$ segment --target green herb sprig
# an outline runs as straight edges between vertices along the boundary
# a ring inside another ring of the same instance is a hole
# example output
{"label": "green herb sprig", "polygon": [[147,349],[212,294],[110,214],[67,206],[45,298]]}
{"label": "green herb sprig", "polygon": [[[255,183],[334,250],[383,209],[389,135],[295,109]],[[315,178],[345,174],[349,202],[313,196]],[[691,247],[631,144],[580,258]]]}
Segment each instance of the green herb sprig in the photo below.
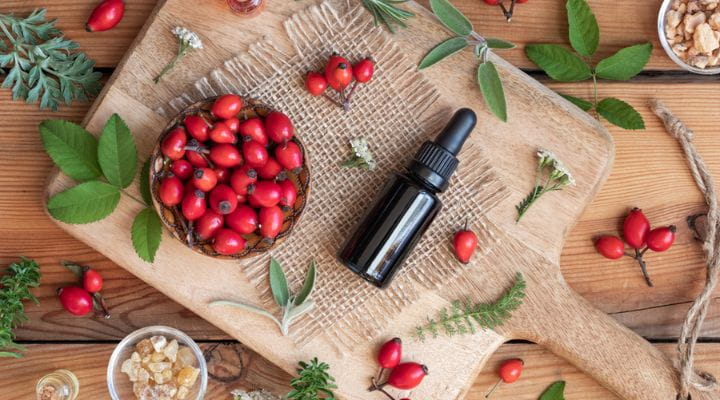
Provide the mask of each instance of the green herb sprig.
{"label": "green herb sprig", "polygon": [[298,377],[291,380],[290,385],[293,389],[287,394],[287,398],[293,400],[316,400],[323,399],[334,400],[335,396],[332,390],[338,387],[334,384],[335,380],[328,372],[330,367],[327,363],[319,362],[317,358],[313,358],[309,363],[300,361],[298,370],[297,368]]}
{"label": "green herb sprig", "polygon": [[540,197],[549,192],[562,190],[564,187],[575,185],[575,180],[569,170],[559,159],[553,152],[541,148],[537,153],[538,162],[536,170],[536,178],[533,188],[530,192],[516,207],[517,214],[516,223],[522,218],[529,209]]}
{"label": "green herb sprig", "polygon": [[439,336],[441,329],[448,337],[460,334],[469,334],[477,332],[476,324],[480,329],[491,329],[501,325],[510,318],[513,311],[520,307],[525,296],[526,282],[522,274],[518,272],[514,285],[496,302],[488,304],[457,300],[453,302],[451,307],[441,310],[436,320],[430,318],[425,325],[416,327],[415,336],[423,342],[429,334],[434,338]]}
{"label": "green herb sprig", "polygon": [[141,200],[124,190],[134,181],[137,168],[137,149],[132,135],[128,127],[119,115],[113,114],[105,124],[99,140],[79,125],[64,120],[46,120],[40,124],[39,129],[44,148],[53,161],[63,173],[80,183],[76,186],[54,195],[48,200],[47,209],[51,216],[60,221],[71,224],[84,224],[102,220],[115,210],[123,193],[146,207],[135,217],[131,230],[131,237],[134,248],[140,258],[148,262],[153,262],[162,237],[162,222],[152,206],[149,190],[149,163],[146,162],[140,177]]}
{"label": "green herb sprig", "polygon": [[24,19],[13,14],[0,14],[0,75],[5,75],[2,88],[12,88],[13,100],[24,100],[28,103],[40,101],[40,108],[56,111],[60,103],[70,104],[74,101],[86,102],[99,92],[101,73],[94,71],[95,63],[84,53],[76,50],[80,47],[76,42],[64,39],[61,32],[55,27],[55,20],[46,20],[46,9],[37,9]]}
{"label": "green herb sprig", "polygon": [[543,393],[539,398],[539,400],[564,400],[564,390],[566,385],[565,381],[560,380],[551,384]]}
{"label": "green herb sprig", "polygon": [[0,357],[12,357],[17,358],[21,357],[24,347],[14,342],[15,336],[13,329],[28,320],[24,312],[23,301],[30,300],[38,304],[37,298],[30,293],[30,288],[39,287],[40,273],[39,265],[35,261],[22,257],[21,261],[10,264],[6,275],[0,278]]}
{"label": "green herb sprig", "polygon": [[375,26],[379,26],[380,23],[384,24],[391,33],[395,33],[394,24],[406,29],[405,21],[415,15],[415,14],[399,7],[396,5],[407,2],[407,0],[362,0],[363,6],[373,15]]}
{"label": "green herb sprig", "polygon": [[418,68],[422,70],[431,66],[459,52],[467,47],[474,47],[475,55],[480,61],[477,71],[476,79],[482,95],[490,111],[503,122],[507,122],[507,106],[502,82],[494,63],[488,60],[488,54],[491,49],[501,50],[514,48],[515,44],[499,39],[485,38],[476,33],[469,19],[465,16],[447,0],[430,0],[431,9],[437,18],[451,31],[457,36],[448,39],[435,46],[421,61]]}
{"label": "green herb sprig", "polygon": [[302,315],[310,311],[314,308],[314,303],[310,298],[315,286],[317,278],[317,267],[314,259],[310,264],[301,291],[294,295],[290,291],[286,276],[279,262],[275,259],[271,257],[269,269],[269,273],[270,287],[274,298],[281,311],[281,318],[278,318],[269,312],[259,307],[242,302],[231,300],[217,300],[209,303],[209,307],[226,306],[240,308],[253,313],[266,317],[276,323],[284,337],[288,335],[291,324]]}
{"label": "green herb sprig", "polygon": [[611,56],[602,60],[593,68],[590,64],[590,60],[597,50],[599,42],[600,33],[596,18],[586,0],[567,0],[566,6],[568,18],[570,43],[575,52],[554,44],[531,44],[524,47],[528,58],[555,80],[563,82],[575,82],[593,79],[593,99],[589,101],[564,94],[560,95],[585,111],[594,111],[611,123],[622,128],[632,130],[645,129],[643,117],[629,104],[619,99],[610,97],[599,100],[598,89],[598,78],[613,80],[628,80],[640,73],[648,62],[652,51],[652,44],[648,43],[634,45],[620,50]]}

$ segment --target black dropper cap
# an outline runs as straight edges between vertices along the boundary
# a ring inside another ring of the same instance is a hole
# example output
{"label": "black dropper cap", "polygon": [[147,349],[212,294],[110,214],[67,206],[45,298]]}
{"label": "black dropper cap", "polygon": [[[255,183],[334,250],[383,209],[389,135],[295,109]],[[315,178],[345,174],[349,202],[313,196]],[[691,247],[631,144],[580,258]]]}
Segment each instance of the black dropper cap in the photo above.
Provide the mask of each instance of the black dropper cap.
{"label": "black dropper cap", "polygon": [[422,181],[432,189],[438,192],[442,192],[448,187],[450,178],[457,167],[459,161],[456,157],[467,138],[474,128],[477,121],[476,113],[467,108],[463,108],[458,110],[433,142],[428,141],[424,143],[414,158],[408,169],[409,173]]}

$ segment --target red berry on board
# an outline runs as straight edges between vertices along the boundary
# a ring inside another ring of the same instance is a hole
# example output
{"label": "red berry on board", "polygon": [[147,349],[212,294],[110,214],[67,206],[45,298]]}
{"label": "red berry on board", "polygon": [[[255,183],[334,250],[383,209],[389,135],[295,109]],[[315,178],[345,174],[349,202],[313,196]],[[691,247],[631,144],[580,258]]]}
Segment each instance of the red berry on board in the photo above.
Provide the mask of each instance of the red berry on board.
{"label": "red berry on board", "polygon": [[59,299],[64,309],[74,315],[83,316],[91,312],[93,308],[93,303],[92,298],[89,292],[83,288],[75,286],[71,286],[63,288],[58,291]]}
{"label": "red berry on board", "polygon": [[200,142],[208,141],[210,126],[206,120],[199,115],[189,115],[185,117],[183,122],[189,134],[195,139]]}
{"label": "red berry on board", "polygon": [[236,117],[244,105],[243,99],[234,94],[227,94],[218,98],[214,103],[211,109],[212,115],[219,119],[228,119]]}
{"label": "red berry on board", "polygon": [[371,80],[372,76],[373,78],[375,63],[371,58],[366,58],[353,65],[352,70],[353,76],[356,81],[360,83],[365,83]]}
{"label": "red berry on board", "polygon": [[499,4],[501,0],[484,0],[485,3],[489,5],[497,5]]}
{"label": "red berry on board", "polygon": [[193,167],[191,163],[184,159],[180,159],[172,162],[170,166],[170,170],[174,175],[182,180],[187,180],[192,176],[193,172]]}
{"label": "red berry on board", "polygon": [[233,255],[240,252],[246,248],[246,240],[238,233],[230,229],[220,229],[215,235],[213,245],[213,249],[218,253],[224,255]]}
{"label": "red berry on board", "polygon": [[212,169],[208,168],[199,168],[194,171],[192,181],[195,188],[200,190],[204,192],[208,192],[213,189],[216,185],[218,180],[216,172]]}
{"label": "red berry on board", "polygon": [[218,182],[219,183],[229,183],[230,177],[231,176],[230,169],[227,168],[218,167],[214,168],[214,170],[217,176]]}
{"label": "red berry on board", "polygon": [[624,220],[623,229],[623,237],[626,243],[631,247],[637,249],[642,248],[645,244],[647,236],[650,231],[650,223],[640,208],[633,208]]}
{"label": "red berry on board", "polygon": [[248,187],[256,182],[258,174],[254,169],[247,165],[246,165],[234,171],[230,179],[230,184],[235,192],[239,195],[248,195]]}
{"label": "red berry on board", "polygon": [[258,168],[263,166],[267,163],[269,156],[266,147],[261,144],[253,141],[243,142],[242,149],[243,153],[243,157],[246,163],[254,168]]}
{"label": "red berry on board", "polygon": [[519,359],[511,359],[503,362],[499,367],[498,374],[504,383],[514,383],[520,378],[524,364],[523,360]]}
{"label": "red berry on board", "polygon": [[124,14],[125,8],[124,2],[121,0],[104,0],[93,10],[86,24],[86,30],[89,32],[105,31],[114,28],[122,19]]}
{"label": "red berry on board", "polygon": [[195,190],[187,193],[183,199],[182,204],[182,212],[184,217],[189,221],[193,221],[201,217],[205,212],[207,208],[205,197],[205,193],[200,190]]}
{"label": "red berry on board", "polygon": [[598,252],[603,256],[609,259],[617,259],[621,258],[624,254],[624,244],[621,239],[615,236],[606,235],[600,237],[596,239],[595,243],[595,247]]}
{"label": "red berry on board", "polygon": [[344,58],[338,55],[334,54],[329,59],[325,69],[325,78],[330,86],[337,91],[340,91],[349,85],[353,78],[352,69],[349,62]]}
{"label": "red berry on board", "polygon": [[260,178],[268,180],[272,180],[276,179],[283,170],[282,166],[273,157],[269,157],[265,165],[257,169],[257,174]]}
{"label": "red berry on board", "polygon": [[268,137],[266,131],[265,124],[261,119],[256,117],[257,118],[251,118],[241,122],[238,128],[238,132],[242,137],[244,141],[254,141],[264,146],[268,145]]}
{"label": "red berry on board", "polygon": [[650,231],[647,236],[647,247],[651,250],[658,252],[663,252],[670,248],[674,241],[675,237],[676,227],[673,225],[666,227],[662,227],[656,228]]}
{"label": "red berry on board", "polygon": [[390,369],[394,368],[399,365],[402,357],[402,343],[401,339],[396,337],[385,343],[381,347],[378,353],[377,360],[380,367],[386,369]]}
{"label": "red berry on board", "polygon": [[220,214],[225,215],[235,211],[238,205],[236,194],[231,187],[223,184],[219,184],[210,192],[209,201],[210,208],[214,211]]}
{"label": "red berry on board", "polygon": [[185,157],[192,166],[197,168],[201,168],[208,167],[209,165],[206,158],[199,153],[194,151],[186,151]]}
{"label": "red berry on board", "polygon": [[239,129],[240,121],[238,118],[231,118],[224,121],[224,122],[228,127],[233,134],[237,133]]}
{"label": "red berry on board", "polygon": [[292,141],[287,143],[284,145],[280,145],[275,148],[275,158],[283,168],[296,172],[303,166],[303,155],[302,151],[298,145]]}
{"label": "red berry on board", "polygon": [[280,188],[281,190],[279,204],[285,212],[293,208],[297,199],[297,189],[294,183],[290,179],[286,179],[279,182]]}
{"label": "red berry on board", "polygon": [[225,122],[220,121],[215,124],[209,134],[211,140],[216,143],[234,143],[238,140],[235,135],[227,125]]}
{"label": "red berry on board", "polygon": [[172,160],[177,160],[183,157],[185,153],[185,147],[187,143],[187,135],[185,131],[182,127],[176,127],[168,133],[161,143],[161,152],[167,157]]}
{"label": "red berry on board", "polygon": [[178,177],[174,176],[168,176],[161,180],[158,190],[158,194],[161,201],[165,206],[170,207],[176,206],[182,201],[184,192],[184,185]]}
{"label": "red berry on board", "polygon": [[102,289],[103,285],[103,279],[101,275],[95,270],[91,269],[86,269],[83,274],[83,288],[89,292],[94,293],[98,292]]}
{"label": "red berry on board", "polygon": [[249,234],[254,232],[257,228],[259,222],[257,212],[252,207],[245,205],[239,205],[236,210],[225,217],[225,222],[228,227],[241,234]]}
{"label": "red berry on board", "polygon": [[527,3],[528,0],[516,0],[516,3],[519,4]]}
{"label": "red berry on board", "polygon": [[277,111],[271,111],[265,118],[265,126],[268,137],[276,143],[283,144],[290,140],[294,134],[294,127],[289,117],[284,113]]}
{"label": "red berry on board", "polygon": [[282,189],[278,183],[271,181],[258,181],[256,184],[249,197],[252,202],[262,207],[271,207],[277,205],[280,201]]}
{"label": "red berry on board", "polygon": [[422,381],[424,377],[428,374],[428,370],[426,366],[415,362],[409,362],[405,363],[402,363],[398,365],[393,369],[388,377],[387,383],[394,387],[403,390],[409,390],[418,386]]}
{"label": "red berry on board", "polygon": [[323,94],[328,87],[328,83],[324,75],[316,72],[309,72],[306,77],[306,81],[305,82],[306,88],[311,95],[316,96]]}
{"label": "red berry on board", "polygon": [[478,239],[476,235],[473,231],[465,229],[456,232],[453,238],[453,246],[455,255],[460,262],[467,264],[470,260],[478,244]]}
{"label": "red berry on board", "polygon": [[199,219],[195,223],[195,231],[201,240],[208,240],[214,236],[217,231],[223,227],[224,221],[224,217],[211,209],[207,209]]}
{"label": "red berry on board", "polygon": [[240,165],[243,161],[242,156],[237,148],[231,144],[225,143],[215,145],[211,148],[209,157],[211,161],[221,167],[230,168]]}
{"label": "red berry on board", "polygon": [[258,220],[260,227],[260,234],[265,239],[273,239],[279,234],[282,228],[284,220],[284,216],[282,211],[279,206],[274,206],[270,207],[262,207],[259,213]]}

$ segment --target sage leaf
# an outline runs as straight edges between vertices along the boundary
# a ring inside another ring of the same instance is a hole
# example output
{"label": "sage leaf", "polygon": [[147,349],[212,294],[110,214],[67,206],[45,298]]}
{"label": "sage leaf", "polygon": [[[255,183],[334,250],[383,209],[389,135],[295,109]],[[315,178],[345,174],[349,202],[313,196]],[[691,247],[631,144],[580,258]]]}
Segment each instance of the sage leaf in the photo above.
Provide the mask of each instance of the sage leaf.
{"label": "sage leaf", "polygon": [[216,300],[218,301],[213,301],[208,304],[209,307],[228,306],[242,309],[265,317],[273,321],[281,328],[281,322],[274,316],[270,313],[258,307],[244,303],[240,302],[225,300]]}
{"label": "sage leaf", "polygon": [[294,303],[295,306],[299,306],[303,304],[312,292],[314,288],[317,272],[316,264],[315,260],[311,261],[302,289],[295,298]]}
{"label": "sage leaf", "polygon": [[97,150],[98,142],[96,138],[79,125],[64,120],[46,120],[41,123],[39,127],[41,139],[45,150],[54,162],[64,174],[77,181],[88,181],[98,177],[102,174],[98,160]]}
{"label": "sage leaf", "polygon": [[444,59],[451,56],[465,48],[468,44],[466,37],[454,37],[442,42],[435,47],[423,58],[418,67],[421,70],[431,66]]}
{"label": "sage leaf", "polygon": [[444,25],[451,31],[460,36],[468,36],[473,31],[473,27],[470,21],[456,8],[447,0],[430,0],[430,5],[433,12],[443,25]]}
{"label": "sage leaf", "polygon": [[575,105],[584,111],[588,111],[592,109],[593,105],[591,102],[569,95],[561,93],[558,93],[559,95]]}
{"label": "sage leaf", "polygon": [[538,400],[564,400],[564,391],[566,382],[561,380],[562,381],[557,381],[551,384],[543,393]]}
{"label": "sage leaf", "polygon": [[653,46],[649,43],[645,43],[623,48],[611,56],[600,61],[597,65],[595,70],[598,77],[606,79],[617,80],[627,80],[635,76],[643,70],[650,58]]}
{"label": "sage leaf", "polygon": [[269,273],[270,285],[273,296],[277,304],[282,308],[286,307],[289,303],[290,295],[287,280],[284,272],[281,266],[277,260],[272,257],[270,261]]}
{"label": "sage leaf", "polygon": [[510,42],[501,39],[493,38],[486,38],[486,44],[489,48],[498,49],[512,49],[516,47],[516,45]]}
{"label": "sage leaf", "polygon": [[598,103],[596,109],[599,114],[613,124],[622,128],[632,130],[644,129],[645,125],[641,115],[629,104],[617,98],[605,98]]}
{"label": "sage leaf", "polygon": [[477,80],[482,94],[489,109],[503,122],[507,122],[507,117],[506,102],[502,82],[496,68],[493,63],[488,61],[480,64],[477,73]]}
{"label": "sage leaf", "polygon": [[313,301],[309,300],[298,306],[291,308],[287,316],[287,322],[289,326],[298,318],[307,312],[311,311],[315,305]]}
{"label": "sage leaf", "polygon": [[47,205],[48,211],[53,218],[66,223],[75,224],[81,224],[93,222],[103,219],[113,212],[117,205],[120,199],[120,192],[118,188],[105,182],[95,181],[87,181],[67,190],[54,195],[49,200]]}
{"label": "sage leaf", "polygon": [[134,219],[131,230],[131,237],[134,249],[140,258],[150,263],[154,262],[155,256],[160,244],[162,236],[162,223],[159,216],[154,209],[149,207],[142,210]]}
{"label": "sage leaf", "polygon": [[569,37],[572,47],[580,54],[587,57],[591,56],[596,52],[599,42],[599,27],[595,17],[591,9],[586,0],[567,0],[566,7],[568,16],[569,32]]}
{"label": "sage leaf", "polygon": [[126,124],[118,114],[113,114],[106,123],[104,127],[99,141],[98,152],[98,159],[104,175],[109,182],[114,185],[123,188],[129,186],[132,182],[136,173],[137,165],[137,152],[134,140],[130,131]]}
{"label": "sage leaf", "polygon": [[530,44],[525,47],[526,54],[531,60],[548,74],[553,79],[564,82],[574,82],[584,80],[590,78],[592,74],[589,66],[575,54],[560,46],[552,44]]}

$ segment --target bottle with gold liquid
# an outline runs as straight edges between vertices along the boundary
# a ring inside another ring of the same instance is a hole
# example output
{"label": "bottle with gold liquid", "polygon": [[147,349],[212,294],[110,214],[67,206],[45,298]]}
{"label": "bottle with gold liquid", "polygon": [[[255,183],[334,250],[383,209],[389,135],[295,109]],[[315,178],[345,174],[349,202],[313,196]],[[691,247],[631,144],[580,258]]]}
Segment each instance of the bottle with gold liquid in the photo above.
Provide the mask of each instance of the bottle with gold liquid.
{"label": "bottle with gold liquid", "polygon": [[256,16],[264,9],[266,0],[227,0],[228,6],[237,14],[244,17],[252,17]]}
{"label": "bottle with gold liquid", "polygon": [[37,400],[77,400],[79,391],[79,382],[75,374],[67,369],[59,369],[41,378],[36,385],[36,395]]}

